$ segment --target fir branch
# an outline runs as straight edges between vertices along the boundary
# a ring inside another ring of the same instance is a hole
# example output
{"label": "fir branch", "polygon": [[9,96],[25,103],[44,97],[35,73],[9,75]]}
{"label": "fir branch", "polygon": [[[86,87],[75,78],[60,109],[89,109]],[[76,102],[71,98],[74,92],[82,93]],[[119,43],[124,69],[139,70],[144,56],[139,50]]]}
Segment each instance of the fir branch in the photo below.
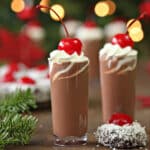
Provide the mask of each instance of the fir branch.
{"label": "fir branch", "polygon": [[26,90],[28,91],[22,91],[20,90],[16,91],[16,93],[8,95],[4,99],[0,101],[0,150],[4,148],[6,145],[11,144],[25,144],[29,143],[30,140],[33,132],[35,128],[37,123],[37,120],[34,116],[30,115],[24,115],[21,113],[28,112],[29,112],[30,108],[36,108],[36,103],[30,89]]}
{"label": "fir branch", "polygon": [[27,115],[23,116],[20,114],[12,115],[14,114],[7,114],[0,122],[0,146],[2,147],[9,144],[27,144],[30,140],[33,132],[35,128],[37,123],[37,119],[34,117],[30,115],[30,116]]}
{"label": "fir branch", "polygon": [[34,99],[34,97],[30,89],[26,90],[28,91],[23,91],[19,90],[15,92],[17,93],[15,93],[7,95],[4,99],[0,101],[0,114],[11,113],[19,113],[28,112],[30,108],[36,108],[36,103]]}

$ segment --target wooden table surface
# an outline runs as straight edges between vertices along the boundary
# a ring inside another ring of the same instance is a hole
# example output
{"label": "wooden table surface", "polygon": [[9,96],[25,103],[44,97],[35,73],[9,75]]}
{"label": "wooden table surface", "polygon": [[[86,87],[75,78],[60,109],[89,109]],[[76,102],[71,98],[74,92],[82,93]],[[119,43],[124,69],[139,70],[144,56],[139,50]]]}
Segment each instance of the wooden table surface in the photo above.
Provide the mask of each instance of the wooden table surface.
{"label": "wooden table surface", "polygon": [[[89,141],[87,145],[86,146],[82,146],[62,147],[57,147],[53,145],[52,138],[52,131],[51,118],[51,114],[50,109],[40,110],[34,112],[34,114],[39,120],[37,128],[35,132],[29,145],[23,146],[9,146],[5,149],[10,150],[71,150],[69,149],[74,150],[78,149],[85,150],[107,150],[108,148],[101,146],[97,145],[97,144],[94,137],[92,133],[94,132],[97,127],[97,126],[101,124],[101,107],[100,100],[99,102],[93,103],[89,106],[89,126],[88,135]],[[150,75],[146,74],[142,67],[139,67],[138,71],[137,82],[137,95],[142,94],[146,95],[150,94]],[[142,125],[146,126],[147,132],[149,136],[149,144],[150,142],[150,108],[141,108],[139,103],[137,103],[135,115],[136,120],[140,121]],[[142,149],[144,150],[150,150],[150,144],[145,148]]]}

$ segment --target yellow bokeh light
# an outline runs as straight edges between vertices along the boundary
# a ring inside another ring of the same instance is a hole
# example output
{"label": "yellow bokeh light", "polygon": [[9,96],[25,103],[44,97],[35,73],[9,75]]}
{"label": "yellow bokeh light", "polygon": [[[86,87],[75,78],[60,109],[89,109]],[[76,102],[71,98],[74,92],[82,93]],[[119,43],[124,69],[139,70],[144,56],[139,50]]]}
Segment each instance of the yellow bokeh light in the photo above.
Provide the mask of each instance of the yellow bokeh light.
{"label": "yellow bokeh light", "polygon": [[11,5],[12,12],[13,11],[17,13],[21,12],[25,7],[25,3],[24,0],[12,0]]}
{"label": "yellow bokeh light", "polygon": [[106,2],[109,6],[109,13],[107,14],[111,15],[115,12],[116,8],[116,4],[111,0],[107,0]]}
{"label": "yellow bokeh light", "polygon": [[144,37],[144,33],[142,29],[138,27],[135,27],[131,29],[129,33],[129,35],[134,42],[138,42],[142,40]]}
{"label": "yellow bokeh light", "polygon": [[[49,6],[50,4],[50,0],[41,0],[39,4],[43,6]],[[45,8],[40,8],[41,11],[45,13],[47,13],[49,10]]]}
{"label": "yellow bokeh light", "polygon": [[110,9],[108,3],[103,1],[99,1],[101,2],[98,2],[95,6],[94,10],[96,15],[100,17],[103,17],[109,14]]}
{"label": "yellow bokeh light", "polygon": [[[61,19],[63,19],[65,15],[65,11],[63,7],[59,4],[55,4],[50,7],[58,14]],[[50,15],[52,19],[56,21],[60,21],[60,20],[56,14],[51,10],[50,11]]]}
{"label": "yellow bokeh light", "polygon": [[128,31],[130,32],[130,30],[132,30],[134,28],[140,28],[141,30],[142,27],[141,22],[138,20],[137,20],[129,27],[128,27],[133,20],[134,22],[134,19],[132,19],[128,21],[127,24]]}

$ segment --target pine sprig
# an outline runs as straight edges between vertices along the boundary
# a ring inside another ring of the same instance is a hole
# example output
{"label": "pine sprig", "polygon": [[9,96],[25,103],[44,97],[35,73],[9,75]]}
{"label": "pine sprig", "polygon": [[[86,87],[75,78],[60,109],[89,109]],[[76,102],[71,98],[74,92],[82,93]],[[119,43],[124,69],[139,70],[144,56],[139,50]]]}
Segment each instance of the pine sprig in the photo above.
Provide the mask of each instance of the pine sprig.
{"label": "pine sprig", "polygon": [[11,113],[19,113],[28,112],[30,108],[36,108],[36,103],[34,99],[34,97],[30,89],[26,90],[28,91],[23,91],[19,90],[15,92],[17,93],[7,95],[1,102],[0,100],[0,114]]}
{"label": "pine sprig", "polygon": [[23,115],[22,113],[26,112],[25,113],[30,111],[30,108],[36,108],[36,103],[34,99],[34,97],[30,89],[26,90],[28,91],[23,91],[19,90],[15,93],[7,96],[2,100],[0,102],[0,150],[4,148],[6,145],[11,144],[25,144],[29,143],[30,140],[33,132],[36,127],[37,122],[37,118],[31,115]]}
{"label": "pine sprig", "polygon": [[34,117],[30,115],[28,116],[29,115],[22,116],[21,114],[11,115],[13,114],[8,114],[1,120],[0,125],[0,145],[5,146],[3,145],[14,144],[27,144],[30,140],[33,132],[35,128],[37,123],[37,119]]}

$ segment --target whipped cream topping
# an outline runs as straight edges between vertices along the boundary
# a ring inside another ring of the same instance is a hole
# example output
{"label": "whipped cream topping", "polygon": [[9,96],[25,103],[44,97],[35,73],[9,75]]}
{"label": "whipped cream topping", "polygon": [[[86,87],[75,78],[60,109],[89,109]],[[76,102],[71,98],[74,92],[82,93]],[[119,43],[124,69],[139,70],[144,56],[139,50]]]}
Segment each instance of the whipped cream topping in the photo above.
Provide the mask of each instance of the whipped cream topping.
{"label": "whipped cream topping", "polygon": [[138,52],[130,47],[131,46],[128,46],[124,48],[123,48],[116,44],[117,45],[110,44],[112,43],[108,43],[103,46],[105,47],[101,49],[99,53],[100,58],[101,57],[105,56],[104,59],[108,61],[108,68],[111,68],[112,63],[115,59],[119,59],[117,60],[117,64],[115,68],[111,69],[111,70],[110,74],[111,73],[118,71],[123,65],[130,64],[131,62],[131,65],[128,65],[123,71],[122,69],[122,73],[126,71],[131,71],[135,69],[137,62],[137,56]]}
{"label": "whipped cream topping", "polygon": [[76,35],[76,37],[82,40],[95,40],[96,39],[101,40],[104,36],[103,30],[101,28],[97,27],[90,27],[92,28],[88,27],[82,26],[77,30]]}
{"label": "whipped cream topping", "polygon": [[64,51],[62,50],[55,50],[50,53],[50,58],[48,58],[48,60],[59,64],[65,62],[80,62],[89,61],[87,57],[83,55],[85,54],[82,52],[81,53],[79,56],[75,51],[72,55],[70,55]]}
{"label": "whipped cream topping", "polygon": [[146,146],[147,140],[147,133],[146,135],[145,127],[142,127],[139,122],[134,122],[130,125],[128,124],[121,126],[113,124],[104,124],[98,127],[96,133],[95,131],[95,136],[98,141],[98,143],[100,143],[106,146],[120,148],[129,148],[133,147]]}
{"label": "whipped cream topping", "polygon": [[[64,22],[69,33],[72,38],[75,34],[77,29],[81,24],[81,22],[77,20],[68,20]],[[63,37],[67,34],[64,32],[64,28],[61,24],[60,29],[60,33],[62,37],[63,35]]]}
{"label": "whipped cream topping", "polygon": [[[89,59],[85,56],[84,57],[84,53],[82,51],[80,55],[79,55],[75,52],[71,55],[70,55],[64,51],[63,50],[59,51],[61,50],[54,50],[54,51],[50,53],[50,58],[48,58],[49,62],[50,70],[50,74],[53,68],[53,64],[55,63],[60,64],[67,62],[70,62],[70,64],[65,68],[59,71],[53,76],[52,81],[54,81],[58,78],[61,79],[65,79],[74,77],[81,73],[88,67],[89,63]],[[75,63],[79,63],[81,62],[87,62],[86,64],[75,73],[69,76],[61,78],[59,78],[60,76],[61,75],[69,71],[70,70],[71,70]]]}
{"label": "whipped cream topping", "polygon": [[105,26],[104,31],[106,37],[110,39],[115,35],[119,33],[125,33],[126,31],[126,23],[122,21],[114,21],[116,22],[112,22]]}
{"label": "whipped cream topping", "polygon": [[44,29],[40,27],[26,27],[25,30],[25,32],[32,40],[37,41],[44,39],[46,34]]}
{"label": "whipped cream topping", "polygon": [[129,46],[128,46],[124,48],[123,48],[116,44],[117,45],[110,44],[112,43],[108,43],[103,46],[105,47],[100,50],[100,56],[106,55],[106,59],[110,59],[108,58],[113,57],[115,56],[119,58],[122,57],[129,56],[133,57],[137,57],[137,51],[133,49]]}

